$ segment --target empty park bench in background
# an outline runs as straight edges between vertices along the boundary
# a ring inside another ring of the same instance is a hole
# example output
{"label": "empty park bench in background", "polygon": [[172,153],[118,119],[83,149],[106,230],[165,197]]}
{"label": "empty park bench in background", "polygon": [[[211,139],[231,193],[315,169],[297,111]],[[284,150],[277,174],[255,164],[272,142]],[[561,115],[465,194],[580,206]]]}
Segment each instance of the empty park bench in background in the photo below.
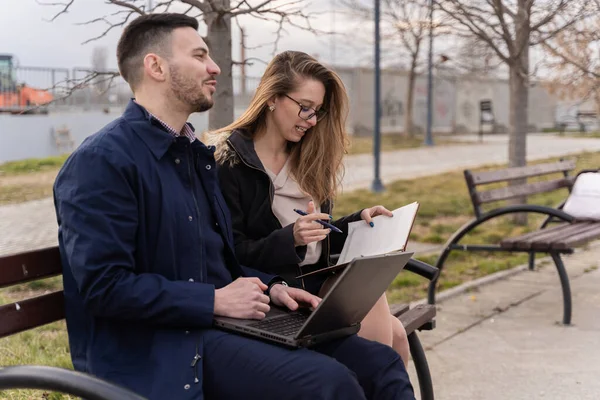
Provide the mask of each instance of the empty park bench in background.
{"label": "empty park bench in background", "polygon": [[[534,269],[535,254],[541,253],[550,255],[557,269],[562,288],[563,298],[563,324],[571,324],[571,296],[568,276],[560,255],[573,253],[574,249],[596,239],[600,239],[600,221],[579,221],[562,210],[564,202],[555,208],[531,204],[510,205],[496,208],[485,212],[481,208],[483,204],[553,191],[565,188],[570,192],[576,177],[568,174],[575,169],[575,161],[568,160],[535,165],[479,172],[465,170],[464,174],[474,211],[476,217],[457,230],[444,245],[437,261],[436,266],[441,274],[446,260],[450,252],[457,250],[464,251],[487,251],[522,252],[529,253],[529,269]],[[514,237],[506,237],[498,244],[488,244],[484,245],[459,243],[464,236],[485,222],[504,215],[525,212],[545,215],[546,218],[538,230]],[[479,190],[477,186],[545,176],[546,180],[484,190]],[[439,275],[429,284],[428,299],[429,304],[435,304],[435,290]],[[545,175],[561,173],[561,177],[554,179]]]}
{"label": "empty park bench in background", "polygon": [[[51,293],[0,306],[0,338],[24,331],[53,322],[64,319],[64,299],[62,291],[56,291]],[[47,248],[0,257],[0,289],[63,274],[58,247]],[[435,306],[427,305],[418,305],[412,309],[407,305],[391,305],[391,311],[403,324],[407,332],[413,359],[418,378],[422,400],[434,400],[432,381],[425,354],[418,337],[416,331],[433,329],[435,325],[434,319],[436,312]],[[431,281],[437,277],[437,269],[425,263],[411,259],[405,269],[426,278]],[[33,372],[47,378],[48,370],[34,370]],[[17,370],[19,377],[25,372]],[[2,383],[2,375],[0,369],[0,386]],[[60,376],[66,379],[68,372]]]}

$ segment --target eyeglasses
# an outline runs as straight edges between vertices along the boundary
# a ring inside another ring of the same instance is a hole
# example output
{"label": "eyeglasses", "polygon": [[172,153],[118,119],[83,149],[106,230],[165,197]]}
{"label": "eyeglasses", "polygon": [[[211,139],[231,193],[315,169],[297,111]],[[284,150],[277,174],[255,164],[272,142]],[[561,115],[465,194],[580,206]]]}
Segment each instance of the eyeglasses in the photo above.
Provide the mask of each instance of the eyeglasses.
{"label": "eyeglasses", "polygon": [[323,119],[328,112],[322,108],[318,110],[303,105],[299,102],[288,95],[285,94],[283,95],[296,103],[300,108],[298,115],[302,119],[307,121],[316,116],[317,122]]}

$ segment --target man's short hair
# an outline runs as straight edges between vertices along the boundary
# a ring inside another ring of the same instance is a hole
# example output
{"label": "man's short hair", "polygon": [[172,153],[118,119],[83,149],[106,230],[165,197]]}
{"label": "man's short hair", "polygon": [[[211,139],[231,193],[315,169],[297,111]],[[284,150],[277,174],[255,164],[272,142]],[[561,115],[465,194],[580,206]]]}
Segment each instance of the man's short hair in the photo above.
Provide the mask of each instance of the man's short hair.
{"label": "man's short hair", "polygon": [[143,60],[146,54],[152,52],[164,57],[170,56],[171,49],[170,42],[170,38],[172,31],[178,28],[189,27],[198,30],[199,24],[195,18],[183,14],[173,13],[165,13],[161,14],[151,14],[143,15],[135,19],[124,29],[117,46],[117,58],[119,70],[121,75],[129,84],[133,89],[141,80]]}

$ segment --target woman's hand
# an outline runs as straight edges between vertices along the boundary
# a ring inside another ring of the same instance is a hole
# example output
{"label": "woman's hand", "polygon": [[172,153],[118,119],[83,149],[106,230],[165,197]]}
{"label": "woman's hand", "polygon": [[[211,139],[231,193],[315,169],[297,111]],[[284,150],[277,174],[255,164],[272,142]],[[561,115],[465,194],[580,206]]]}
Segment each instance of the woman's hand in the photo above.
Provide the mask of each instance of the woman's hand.
{"label": "woman's hand", "polygon": [[314,203],[310,201],[306,211],[308,215],[299,217],[294,224],[293,230],[294,242],[295,246],[304,246],[310,243],[320,241],[325,239],[331,230],[316,222],[316,220],[329,220],[330,218],[329,214],[319,213],[315,213]]}
{"label": "woman's hand", "polygon": [[393,213],[383,206],[378,205],[373,207],[365,209],[361,212],[361,218],[368,224],[372,227],[374,227],[374,224],[372,220],[373,217],[381,215],[385,215],[393,218]]}

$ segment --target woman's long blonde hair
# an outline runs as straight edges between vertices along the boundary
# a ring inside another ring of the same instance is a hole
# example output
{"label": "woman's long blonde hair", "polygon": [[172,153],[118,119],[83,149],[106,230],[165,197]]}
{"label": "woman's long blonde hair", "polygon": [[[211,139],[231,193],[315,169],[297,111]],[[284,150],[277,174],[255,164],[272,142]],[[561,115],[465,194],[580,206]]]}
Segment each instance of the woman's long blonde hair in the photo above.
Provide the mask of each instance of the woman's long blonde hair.
{"label": "woman's long blonde hair", "polygon": [[294,51],[286,51],[279,54],[270,62],[246,111],[233,123],[209,134],[216,134],[237,129],[242,130],[251,135],[265,128],[266,114],[268,107],[267,102],[274,97],[281,96],[294,90],[307,78],[319,81],[325,86],[325,96],[323,106],[327,113],[298,143],[289,142],[290,160],[290,172],[302,190],[313,197],[317,205],[327,200],[332,200],[335,196],[343,175],[343,156],[346,152],[348,140],[345,128],[348,111],[348,98],[344,85],[337,74],[324,66],[306,53]]}

